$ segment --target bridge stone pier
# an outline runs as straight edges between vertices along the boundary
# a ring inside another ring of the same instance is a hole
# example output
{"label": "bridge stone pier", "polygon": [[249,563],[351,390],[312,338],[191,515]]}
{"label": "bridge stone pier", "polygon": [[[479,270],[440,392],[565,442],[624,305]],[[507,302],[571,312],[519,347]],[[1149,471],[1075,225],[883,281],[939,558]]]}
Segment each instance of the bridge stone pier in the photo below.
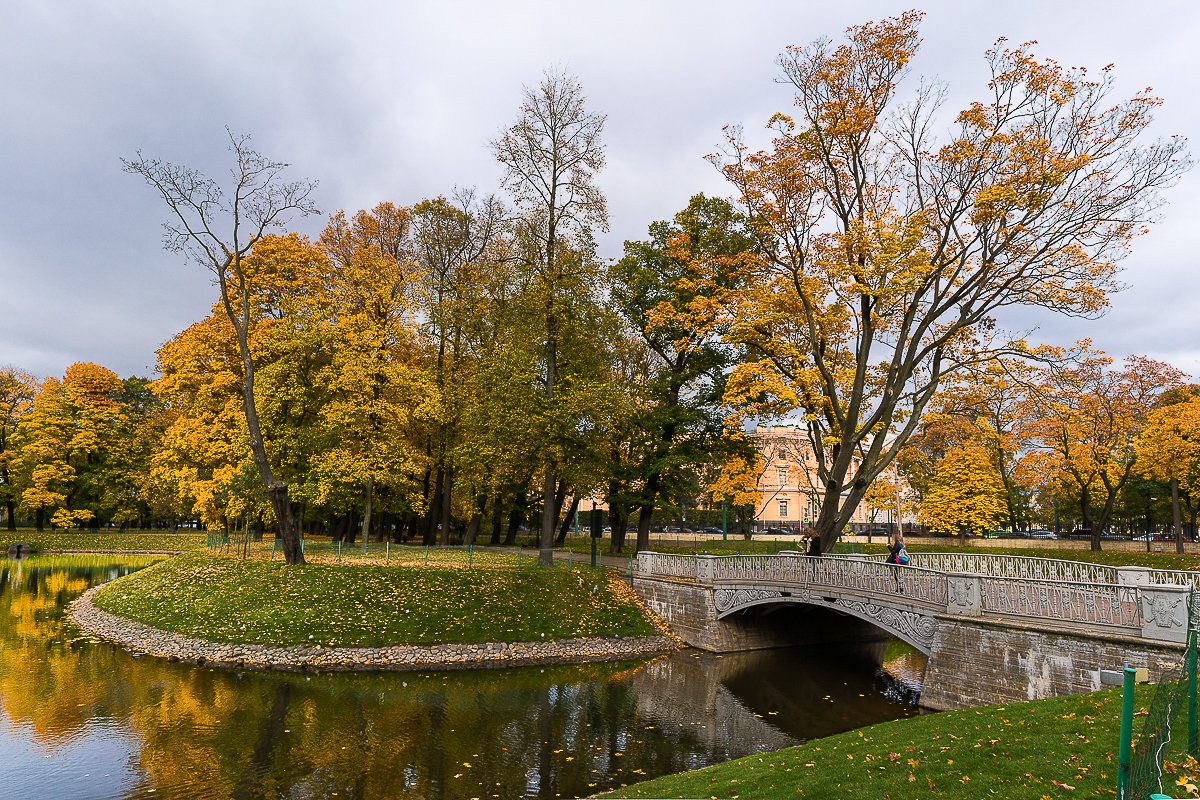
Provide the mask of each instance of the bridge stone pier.
{"label": "bridge stone pier", "polygon": [[1029,557],[916,553],[908,566],[885,564],[882,556],[808,556],[787,553],[770,556],[695,556],[642,552],[632,584],[637,592],[688,644],[708,651],[727,652],[804,644],[856,645],[863,658],[879,664],[890,637],[900,638],[927,656],[921,705],[940,710],[1048,697],[1100,689],[1100,671],[1130,666],[1147,667],[1153,677],[1179,662],[1184,650],[1192,595],[1200,583],[1200,573],[1109,566]]}

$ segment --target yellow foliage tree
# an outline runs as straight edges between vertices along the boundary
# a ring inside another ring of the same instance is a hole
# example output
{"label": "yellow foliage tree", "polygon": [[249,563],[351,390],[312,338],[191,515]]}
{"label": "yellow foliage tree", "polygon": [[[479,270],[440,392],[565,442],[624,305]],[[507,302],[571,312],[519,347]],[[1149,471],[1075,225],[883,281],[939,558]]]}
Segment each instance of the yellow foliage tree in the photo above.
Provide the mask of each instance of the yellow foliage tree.
{"label": "yellow foliage tree", "polygon": [[934,139],[941,95],[936,83],[925,83],[909,101],[896,108],[897,88],[918,49],[920,12],[908,14],[851,28],[843,45],[823,40],[788,50],[780,60],[785,79],[795,88],[795,112],[771,117],[772,146],[756,153],[732,130],[726,155],[714,157],[756,224],[758,246],[737,289],[720,295],[734,336],[750,355],[730,379],[726,400],[751,415],[802,415],[807,424],[824,496],[816,528],[827,550],[852,517],[872,480],[891,464],[946,376],[1026,348],[995,334],[994,313],[1010,306],[1036,306],[1083,317],[1102,313],[1114,284],[1115,259],[1151,221],[1160,189],[1172,184],[1189,165],[1182,139],[1139,144],[1158,99],[1144,92],[1109,105],[1113,81],[1107,70],[1099,80],[1033,55],[1028,45],[989,50],[987,99],[963,108],[945,141]]}
{"label": "yellow foliage tree", "polygon": [[1084,527],[1091,531],[1092,549],[1100,550],[1102,536],[1119,496],[1134,470],[1138,457],[1137,443],[1162,392],[1181,383],[1183,373],[1170,365],[1140,356],[1128,356],[1122,368],[1113,368],[1112,359],[1081,344],[1077,363],[1048,371],[1039,385],[1031,387],[1025,403],[1023,431],[1041,452],[1033,459],[1047,478],[1061,476],[1078,499]]}
{"label": "yellow foliage tree", "polygon": [[920,503],[919,514],[921,519],[931,530],[954,534],[992,529],[1006,513],[1004,486],[986,449],[976,444],[955,445],[938,463]]}
{"label": "yellow foliage tree", "polygon": [[[1183,401],[1164,405],[1151,411],[1147,417],[1145,428],[1136,446],[1138,472],[1152,479],[1169,483],[1171,492],[1173,521],[1177,552],[1183,552],[1180,504],[1181,493],[1187,500],[1190,511],[1194,508],[1194,498],[1200,498],[1200,397],[1193,396]],[[1196,513],[1192,510],[1192,523],[1194,528]]]}

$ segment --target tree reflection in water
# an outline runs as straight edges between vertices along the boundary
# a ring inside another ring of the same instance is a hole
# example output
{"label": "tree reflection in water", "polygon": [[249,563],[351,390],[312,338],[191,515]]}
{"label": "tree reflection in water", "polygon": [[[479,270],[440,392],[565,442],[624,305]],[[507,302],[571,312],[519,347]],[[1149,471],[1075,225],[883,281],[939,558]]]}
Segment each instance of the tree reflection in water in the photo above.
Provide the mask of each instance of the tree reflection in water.
{"label": "tree reflection in water", "polygon": [[0,764],[0,781],[11,797],[206,798],[348,797],[359,798],[574,797],[908,714],[914,709],[884,697],[884,685],[869,671],[848,673],[835,653],[819,659],[811,648],[718,656],[689,650],[648,662],[461,672],[326,674],[231,672],[137,657],[111,645],[90,640],[63,618],[63,606],[90,585],[129,570],[111,561],[75,559],[48,564],[37,558],[4,569],[0,605],[0,747],[25,754]]}

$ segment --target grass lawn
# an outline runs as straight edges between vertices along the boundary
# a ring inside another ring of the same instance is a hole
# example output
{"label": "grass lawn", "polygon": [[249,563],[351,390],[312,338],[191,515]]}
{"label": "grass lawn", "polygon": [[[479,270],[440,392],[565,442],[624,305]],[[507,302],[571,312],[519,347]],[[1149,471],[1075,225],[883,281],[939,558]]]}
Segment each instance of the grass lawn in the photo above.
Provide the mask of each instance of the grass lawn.
{"label": "grass lawn", "polygon": [[288,567],[277,561],[243,560],[202,552],[181,555],[103,587],[94,597],[96,607],[161,628],[214,641],[339,646],[537,641],[600,636],[638,636],[658,633],[644,615],[626,585],[602,569],[489,569],[478,561],[474,569],[446,566],[317,563]]}
{"label": "grass lawn", "polygon": [[11,543],[24,542],[35,551],[60,550],[99,550],[180,552],[203,549],[206,541],[204,532],[141,532],[121,533],[109,530],[103,530],[93,533],[87,531],[39,532],[32,530],[0,531],[0,548],[6,550]]}
{"label": "grass lawn", "polygon": [[[1003,798],[1007,800],[1042,800],[1046,798],[1114,798],[1121,690],[1109,691],[905,718],[813,741],[794,748],[751,756],[698,770],[646,781],[601,796],[628,798],[799,798],[835,800],[858,797],[873,800],[931,798]],[[1137,708],[1142,711],[1149,702],[1152,687],[1138,687]],[[1173,782],[1178,769],[1163,784],[1176,797],[1191,796]],[[1135,737],[1145,717],[1135,717]]]}

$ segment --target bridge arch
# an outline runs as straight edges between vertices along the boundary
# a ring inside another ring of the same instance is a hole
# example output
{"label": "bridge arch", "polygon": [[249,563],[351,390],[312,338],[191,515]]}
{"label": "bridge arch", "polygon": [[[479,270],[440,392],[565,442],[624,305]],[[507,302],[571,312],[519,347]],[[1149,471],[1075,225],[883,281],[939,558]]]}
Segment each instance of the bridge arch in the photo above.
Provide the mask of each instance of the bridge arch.
{"label": "bridge arch", "polygon": [[713,600],[718,620],[758,607],[798,604],[825,608],[863,620],[912,646],[927,656],[931,655],[938,623],[933,614],[918,608],[881,602],[824,590],[816,591],[800,587],[784,589],[766,588],[759,586],[722,586],[714,588]]}

